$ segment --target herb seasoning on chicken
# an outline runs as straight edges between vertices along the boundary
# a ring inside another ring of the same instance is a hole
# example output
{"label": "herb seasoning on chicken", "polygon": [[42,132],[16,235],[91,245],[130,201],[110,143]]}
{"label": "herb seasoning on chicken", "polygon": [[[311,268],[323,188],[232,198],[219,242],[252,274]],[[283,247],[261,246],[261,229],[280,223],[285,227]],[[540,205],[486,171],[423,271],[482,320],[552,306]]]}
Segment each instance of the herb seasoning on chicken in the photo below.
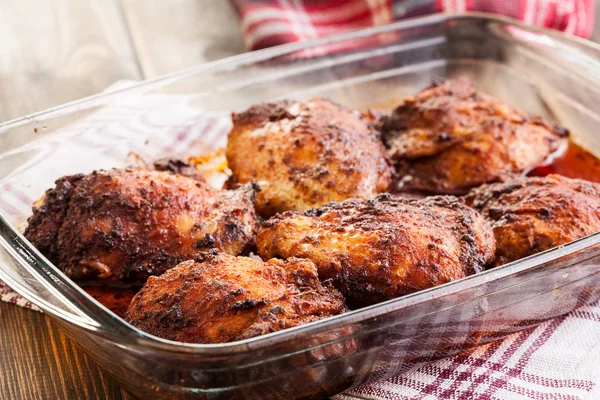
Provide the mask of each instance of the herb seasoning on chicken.
{"label": "herb seasoning on chicken", "polygon": [[429,87],[409,98],[390,115],[382,120],[380,127],[389,154],[396,162],[400,190],[418,190],[434,193],[463,193],[480,184],[496,181],[503,174],[527,171],[541,164],[553,153],[566,144],[567,131],[563,128],[552,126],[538,117],[528,116],[492,97],[478,92],[469,81],[442,80],[436,81]]}
{"label": "herb seasoning on chicken", "polygon": [[386,190],[391,182],[393,169],[376,131],[371,126],[372,122],[362,117],[359,112],[346,109],[321,97],[299,102],[284,101],[253,106],[244,112],[233,114],[233,128],[229,135],[226,154],[229,166],[233,173],[233,181],[241,183],[256,181],[260,189],[257,198],[257,212],[266,217],[288,210],[303,210],[333,201],[340,201],[350,198],[369,198]]}
{"label": "herb seasoning on chicken", "polygon": [[320,279],[332,279],[335,286],[345,295],[350,307],[365,306],[445,283],[481,271],[485,265],[493,260],[495,244],[491,228],[481,215],[454,197],[440,196],[418,200],[399,198],[386,194],[369,201],[349,200],[339,203],[333,203],[303,212],[287,212],[273,217],[264,223],[257,236],[257,247],[262,258],[279,258],[298,257],[310,259],[318,266]]}
{"label": "herb seasoning on chicken", "polygon": [[503,182],[485,185],[475,189],[466,196],[466,202],[481,212],[491,223],[497,242],[495,266],[501,265],[551,248],[600,231],[600,184],[577,179],[572,179],[556,175],[549,175],[545,177],[518,177],[506,178]]}
{"label": "herb seasoning on chicken", "polygon": [[146,332],[166,339],[196,343],[220,343],[241,340],[307,323],[346,312],[343,296],[327,282],[320,282],[317,275],[317,268],[311,261],[298,259],[259,261],[246,257],[235,257],[213,250],[208,253],[201,254],[197,259],[184,262],[159,277],[150,277],[147,283],[133,299],[126,316],[126,320]]}
{"label": "herb seasoning on chicken", "polygon": [[252,244],[258,223],[253,204],[255,189],[251,186],[245,186],[235,191],[219,191],[200,181],[176,174],[138,169],[114,169],[107,171],[97,171],[90,174],[63,177],[56,182],[56,187],[47,191],[42,203],[29,219],[25,235],[44,255],[71,278],[109,282],[141,284],[151,275],[158,275],[182,261],[194,258],[200,251],[216,248],[235,255],[240,254]]}

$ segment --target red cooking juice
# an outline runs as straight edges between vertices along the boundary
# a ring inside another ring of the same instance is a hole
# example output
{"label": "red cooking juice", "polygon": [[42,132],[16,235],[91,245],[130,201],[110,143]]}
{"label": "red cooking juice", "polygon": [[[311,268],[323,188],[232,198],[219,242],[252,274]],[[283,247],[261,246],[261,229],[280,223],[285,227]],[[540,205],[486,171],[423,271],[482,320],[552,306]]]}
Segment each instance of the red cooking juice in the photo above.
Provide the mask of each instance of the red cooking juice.
{"label": "red cooking juice", "polygon": [[551,163],[547,165],[535,168],[527,175],[532,176],[545,176],[549,174],[557,174],[572,178],[577,178],[595,182],[600,182],[600,159],[588,151],[573,142],[569,142],[568,146],[563,154],[553,159]]}

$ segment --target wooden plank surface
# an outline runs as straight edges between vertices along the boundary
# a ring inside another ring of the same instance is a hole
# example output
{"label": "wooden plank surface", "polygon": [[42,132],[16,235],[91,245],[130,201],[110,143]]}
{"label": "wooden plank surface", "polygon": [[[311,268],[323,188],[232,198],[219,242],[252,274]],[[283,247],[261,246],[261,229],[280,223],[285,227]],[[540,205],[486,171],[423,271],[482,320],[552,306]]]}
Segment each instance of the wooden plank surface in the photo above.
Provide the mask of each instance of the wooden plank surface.
{"label": "wooden plank surface", "polygon": [[117,383],[93,362],[43,314],[5,303],[0,303],[0,398],[15,400],[53,399],[60,400],[83,399],[95,400],[99,399],[134,400],[133,396],[120,387]]}
{"label": "wooden plank surface", "polygon": [[237,16],[229,1],[200,0],[121,0],[122,7],[139,60],[142,71],[146,77],[153,77],[209,61],[234,55],[245,51]]}
{"label": "wooden plank surface", "polygon": [[141,79],[136,56],[131,45],[118,0],[0,0],[0,37],[3,41],[0,50],[0,122],[100,92],[117,79]]}

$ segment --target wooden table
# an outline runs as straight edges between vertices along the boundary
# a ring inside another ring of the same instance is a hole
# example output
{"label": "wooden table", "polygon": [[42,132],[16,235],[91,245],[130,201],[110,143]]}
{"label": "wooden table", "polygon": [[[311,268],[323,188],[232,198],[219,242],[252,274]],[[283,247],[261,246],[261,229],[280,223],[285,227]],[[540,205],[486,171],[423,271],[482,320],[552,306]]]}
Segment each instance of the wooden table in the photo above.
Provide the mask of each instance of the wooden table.
{"label": "wooden table", "polygon": [[[148,78],[207,61],[243,52],[244,48],[237,18],[227,0],[0,0],[0,36],[3,40],[0,52],[0,122],[99,92],[117,80]],[[45,315],[0,302],[0,399],[134,399],[58,330],[54,323]],[[600,42],[600,33],[598,28],[592,38]]]}

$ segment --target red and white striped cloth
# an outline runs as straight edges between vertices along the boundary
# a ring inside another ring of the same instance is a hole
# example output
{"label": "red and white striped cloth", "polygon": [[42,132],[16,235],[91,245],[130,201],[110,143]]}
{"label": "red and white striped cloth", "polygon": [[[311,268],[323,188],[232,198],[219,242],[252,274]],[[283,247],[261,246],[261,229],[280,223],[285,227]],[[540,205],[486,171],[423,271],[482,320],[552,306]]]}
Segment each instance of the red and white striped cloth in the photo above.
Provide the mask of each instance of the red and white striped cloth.
{"label": "red and white striped cloth", "polygon": [[341,395],[335,396],[333,400],[374,399],[407,400],[435,400],[442,399],[465,400],[476,399],[483,400],[566,399],[595,400],[600,398],[600,305],[596,302],[568,314],[542,324],[535,328],[516,333],[503,340],[481,346],[470,352],[433,362],[405,365],[401,372],[391,378],[383,379],[374,378],[370,381]]}
{"label": "red and white striped cloth", "polygon": [[308,40],[357,29],[388,24],[396,20],[439,12],[458,13],[466,11],[490,12],[512,17],[533,25],[560,30],[577,36],[590,37],[594,23],[594,0],[358,0],[232,0],[238,11],[247,48],[253,50],[285,43]]}

